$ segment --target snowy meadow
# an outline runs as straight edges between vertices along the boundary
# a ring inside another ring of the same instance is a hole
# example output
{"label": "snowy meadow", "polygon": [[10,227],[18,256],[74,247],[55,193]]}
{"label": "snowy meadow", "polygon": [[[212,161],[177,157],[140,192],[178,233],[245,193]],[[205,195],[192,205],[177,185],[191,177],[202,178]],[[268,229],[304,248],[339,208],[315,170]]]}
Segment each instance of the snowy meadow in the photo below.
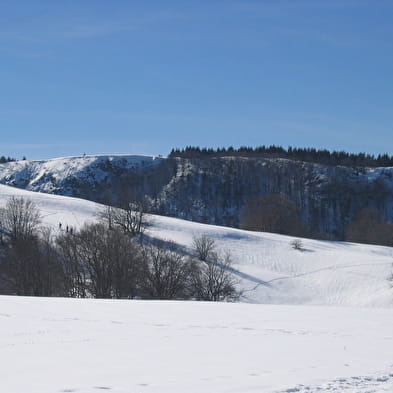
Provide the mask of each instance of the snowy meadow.
{"label": "snowy meadow", "polygon": [[11,297],[0,297],[1,391],[9,393],[99,392],[106,391],[115,393],[150,392],[158,393],[209,392],[340,392],[361,393],[393,391],[393,330],[393,310],[379,309],[192,302],[99,300]]}

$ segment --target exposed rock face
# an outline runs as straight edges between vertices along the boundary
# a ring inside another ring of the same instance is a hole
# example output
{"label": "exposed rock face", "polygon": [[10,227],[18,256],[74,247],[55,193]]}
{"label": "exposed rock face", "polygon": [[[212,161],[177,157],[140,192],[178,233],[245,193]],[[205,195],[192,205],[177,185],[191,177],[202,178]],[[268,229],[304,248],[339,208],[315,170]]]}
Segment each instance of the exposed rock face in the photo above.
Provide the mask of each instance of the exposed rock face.
{"label": "exposed rock face", "polygon": [[281,193],[288,195],[301,207],[304,218],[314,232],[325,232],[339,239],[343,237],[344,228],[357,210],[367,207],[378,209],[386,220],[393,221],[393,168],[359,168],[337,167],[279,159],[229,157],[201,159],[172,158],[168,159],[142,156],[87,156],[56,159],[44,161],[23,161],[0,164],[0,183],[36,191],[80,197],[100,202],[118,203],[124,194],[131,194],[135,196],[147,195],[151,202],[151,207],[156,213],[221,225],[238,226],[244,205],[249,200],[266,194]]}

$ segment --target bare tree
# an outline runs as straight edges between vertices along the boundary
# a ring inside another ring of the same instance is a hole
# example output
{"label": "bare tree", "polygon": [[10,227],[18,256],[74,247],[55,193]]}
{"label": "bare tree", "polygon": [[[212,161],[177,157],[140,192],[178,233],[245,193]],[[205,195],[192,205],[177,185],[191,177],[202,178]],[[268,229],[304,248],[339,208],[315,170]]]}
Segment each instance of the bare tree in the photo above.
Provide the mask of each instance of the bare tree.
{"label": "bare tree", "polygon": [[202,235],[198,237],[194,236],[192,245],[198,259],[202,261],[206,261],[211,253],[214,252],[215,248],[215,243],[214,239],[210,237],[205,234]]}
{"label": "bare tree", "polygon": [[39,284],[40,295],[47,296],[64,296],[66,295],[64,283],[64,274],[63,267],[59,258],[59,256],[55,247],[55,240],[51,228],[42,227],[39,233],[39,257],[35,264],[39,267],[35,269],[36,275],[36,280]]}
{"label": "bare tree", "polygon": [[39,235],[32,235],[29,237],[20,237],[9,242],[5,250],[5,254],[0,267],[0,279],[5,282],[8,289],[8,293],[20,295],[47,296],[60,296],[65,294],[64,289],[64,277],[62,267],[55,251],[49,230]]}
{"label": "bare tree", "polygon": [[108,258],[105,248],[107,228],[98,224],[91,224],[93,225],[84,226],[78,234],[77,236],[78,242],[78,252],[82,265],[86,272],[88,279],[86,283],[87,285],[88,291],[93,297],[102,298],[110,298],[112,293],[112,267],[111,262]]}
{"label": "bare tree", "polygon": [[82,228],[77,235],[78,239],[78,249],[79,257],[88,277],[88,290],[92,296],[102,298],[135,296],[137,279],[140,270],[139,263],[139,254],[136,244],[131,237],[123,233],[118,229],[108,229],[104,224],[92,224]]}
{"label": "bare tree", "polygon": [[185,257],[180,254],[175,244],[170,242],[158,241],[154,243],[143,246],[142,254],[144,269],[143,289],[148,297],[160,299],[173,299],[186,297],[186,291],[189,274],[189,264]]}
{"label": "bare tree", "polygon": [[96,223],[84,226],[81,230],[73,233],[66,233],[60,236],[57,241],[58,248],[64,267],[67,291],[70,296],[84,297],[89,296],[101,298],[123,298],[136,297],[142,268],[139,244],[131,237],[124,233],[118,228],[109,229],[105,224]]}
{"label": "bare tree", "polygon": [[291,247],[296,250],[303,250],[303,243],[301,239],[293,239],[290,243]]}
{"label": "bare tree", "polygon": [[143,269],[141,251],[141,245],[127,235],[118,231],[117,232],[112,230],[110,235],[108,238],[109,246],[109,253],[113,266],[112,270],[113,278],[113,297],[118,298],[132,298],[139,295],[141,278],[143,273]]}
{"label": "bare tree", "polygon": [[79,238],[76,234],[72,234],[67,231],[58,236],[56,240],[57,250],[59,257],[63,267],[64,275],[64,283],[66,295],[72,297],[84,298],[88,296],[88,277],[87,270],[84,265],[80,255]]}
{"label": "bare tree", "polygon": [[10,197],[7,202],[5,208],[1,209],[0,214],[2,237],[3,256],[0,266],[0,277],[10,293],[22,295],[51,296],[64,294],[62,268],[53,247],[53,243],[50,231],[40,227],[41,217],[39,210],[31,200],[20,197]]}
{"label": "bare tree", "polygon": [[125,233],[133,236],[137,234],[143,233],[148,223],[146,216],[146,204],[143,202],[129,202],[122,205],[122,208],[107,206],[102,209],[98,214],[99,218],[110,228],[117,227],[121,229]]}
{"label": "bare tree", "polygon": [[196,298],[200,300],[213,301],[221,301],[226,300],[233,301],[238,299],[241,294],[236,288],[237,282],[231,272],[232,266],[232,260],[230,254],[219,255],[218,253],[211,253],[209,261],[193,261],[192,265],[191,282],[190,280],[191,291]]}
{"label": "bare tree", "polygon": [[114,227],[114,212],[117,208],[108,205],[104,205],[103,207],[98,210],[95,214],[99,221],[107,226],[108,229],[113,229]]}
{"label": "bare tree", "polygon": [[24,238],[28,238],[33,235],[41,222],[41,213],[32,200],[21,197],[10,197],[7,201],[5,208],[1,209],[0,217],[1,221],[1,227],[6,234],[13,240]]}

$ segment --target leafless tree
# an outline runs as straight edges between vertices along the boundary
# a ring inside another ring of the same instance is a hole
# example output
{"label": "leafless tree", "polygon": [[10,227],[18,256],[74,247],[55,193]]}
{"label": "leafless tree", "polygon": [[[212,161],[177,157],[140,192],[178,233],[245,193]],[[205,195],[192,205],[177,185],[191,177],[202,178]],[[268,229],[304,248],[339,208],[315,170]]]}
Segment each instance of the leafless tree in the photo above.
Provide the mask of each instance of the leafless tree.
{"label": "leafless tree", "polygon": [[31,200],[20,197],[10,197],[7,202],[5,208],[1,209],[0,214],[2,236],[2,260],[0,264],[0,277],[10,292],[21,295],[52,296],[64,294],[62,269],[54,249],[50,230],[39,227],[41,220],[41,215],[37,207]]}
{"label": "leafless tree", "polygon": [[199,237],[194,236],[193,241],[193,248],[198,259],[202,261],[206,261],[211,253],[214,252],[216,246],[215,243],[214,239],[205,234],[198,236]]}
{"label": "leafless tree", "polygon": [[102,298],[119,297],[128,297],[136,295],[137,278],[139,273],[139,262],[140,258],[136,242],[130,237],[122,232],[118,229],[108,229],[104,224],[92,224],[83,227],[77,235],[78,241],[78,255],[81,261],[83,268],[87,275],[88,291],[92,296]]}
{"label": "leafless tree", "polygon": [[144,270],[143,283],[143,288],[147,297],[159,299],[169,299],[182,298],[186,296],[187,283],[190,271],[188,261],[179,251],[174,243],[169,243],[162,241],[157,241],[154,243],[143,246],[142,254]]}
{"label": "leafless tree", "polygon": [[43,233],[35,235],[20,237],[9,242],[5,250],[4,257],[0,266],[0,278],[5,284],[11,294],[23,295],[46,296],[60,296],[65,294],[64,289],[64,279],[62,267],[54,248],[52,239],[48,230]]}
{"label": "leafless tree", "polygon": [[296,250],[303,250],[303,243],[301,239],[293,239],[290,243],[291,247]]}
{"label": "leafless tree", "polygon": [[102,223],[84,225],[80,231],[62,234],[57,241],[58,248],[64,267],[67,291],[70,296],[84,297],[89,296],[101,298],[124,298],[136,296],[142,268],[140,246],[133,238],[125,234],[118,228],[110,229]]}
{"label": "leafless tree", "polygon": [[142,263],[141,248],[140,244],[129,236],[119,231],[112,231],[108,239],[109,245],[109,253],[113,266],[112,270],[113,274],[113,297],[120,298],[131,298],[139,295],[141,276],[142,278]]}
{"label": "leafless tree", "polygon": [[190,285],[191,285],[191,291],[197,299],[209,301],[221,301],[226,300],[233,301],[238,299],[241,294],[236,288],[237,282],[231,272],[232,266],[232,261],[229,252],[223,255],[213,252],[210,256],[209,261],[202,261],[194,260],[192,263],[192,269]]}
{"label": "leafless tree", "polygon": [[55,240],[51,228],[41,227],[39,234],[39,262],[40,270],[36,269],[36,281],[40,283],[41,293],[44,296],[64,296],[66,295],[64,283],[64,274],[63,267],[59,258],[59,256],[55,247]]}
{"label": "leafless tree", "polygon": [[117,227],[121,229],[125,233],[133,236],[137,234],[143,233],[148,223],[146,216],[146,205],[143,201],[139,202],[130,201],[122,205],[122,208],[109,206],[104,207],[98,214],[99,218],[110,228]]}
{"label": "leafless tree", "polygon": [[6,234],[13,240],[24,238],[28,238],[34,234],[41,222],[41,213],[32,200],[21,197],[10,197],[7,201],[5,208],[0,210],[1,227]]}
{"label": "leafless tree", "polygon": [[64,283],[66,295],[72,297],[84,298],[88,296],[88,276],[87,271],[80,256],[79,237],[67,231],[58,236],[56,240],[57,250],[59,257],[63,267],[64,275]]}

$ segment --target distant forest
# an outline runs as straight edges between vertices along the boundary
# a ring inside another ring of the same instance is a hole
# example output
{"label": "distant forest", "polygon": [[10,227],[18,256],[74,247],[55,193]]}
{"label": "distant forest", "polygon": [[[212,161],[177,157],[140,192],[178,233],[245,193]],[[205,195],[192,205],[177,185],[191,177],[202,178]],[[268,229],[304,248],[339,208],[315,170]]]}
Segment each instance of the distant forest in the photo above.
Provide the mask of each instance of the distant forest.
{"label": "distant forest", "polygon": [[231,156],[271,158],[281,158],[327,165],[337,166],[337,165],[349,167],[393,167],[393,156],[386,154],[381,154],[377,156],[364,153],[350,153],[343,151],[331,151],[324,149],[287,147],[287,149],[280,146],[270,145],[272,146],[262,146],[256,147],[241,147],[237,149],[232,147],[215,149],[211,148],[203,148],[191,146],[181,149],[172,149],[168,157],[197,158],[228,157]]}
{"label": "distant forest", "polygon": [[17,160],[14,158],[2,156],[0,158],[0,163],[3,163],[15,161]]}

